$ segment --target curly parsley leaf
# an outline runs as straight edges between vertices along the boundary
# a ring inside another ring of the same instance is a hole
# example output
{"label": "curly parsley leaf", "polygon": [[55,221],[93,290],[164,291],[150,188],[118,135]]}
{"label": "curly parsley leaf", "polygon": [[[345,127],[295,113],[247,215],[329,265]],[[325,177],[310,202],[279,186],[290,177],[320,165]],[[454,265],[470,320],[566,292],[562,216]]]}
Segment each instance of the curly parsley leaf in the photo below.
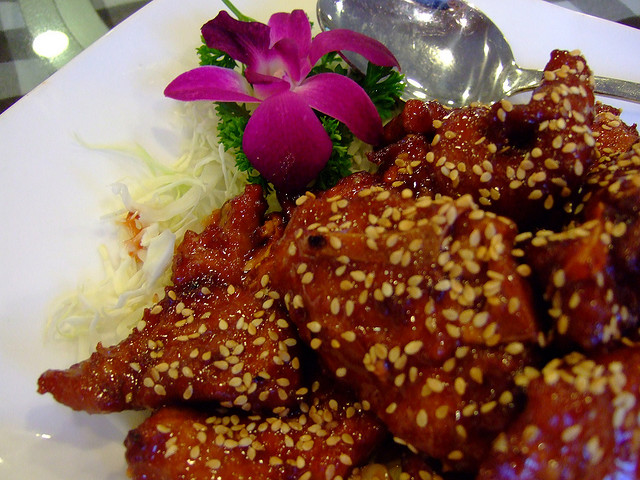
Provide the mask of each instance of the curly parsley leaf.
{"label": "curly parsley leaf", "polygon": [[355,79],[367,93],[376,107],[382,119],[385,120],[391,118],[396,112],[400,97],[404,90],[404,75],[399,72],[392,67],[382,67],[368,62],[367,71],[359,78]]}
{"label": "curly parsley leaf", "polygon": [[236,168],[240,171],[246,173],[248,183],[261,185],[265,194],[271,192],[271,186],[252,166],[242,149],[242,140],[244,132],[250,116],[250,113],[244,105],[230,102],[221,102],[216,104],[216,111],[219,118],[218,129],[218,137],[225,150],[234,154],[236,162]]}
{"label": "curly parsley leaf", "polygon": [[213,48],[207,46],[203,37],[201,37],[202,45],[197,48],[196,52],[199,58],[199,62],[201,66],[210,65],[233,69],[238,65],[234,59],[223,51]]}
{"label": "curly parsley leaf", "polygon": [[250,117],[250,113],[246,107],[237,103],[229,102],[220,102],[216,104],[216,112],[219,118],[218,130],[219,138],[226,150],[237,150],[242,148],[242,139],[244,131]]}
{"label": "curly parsley leaf", "polygon": [[333,72],[350,77],[362,87],[371,99],[383,120],[391,118],[397,111],[399,100],[405,88],[404,75],[399,72],[392,67],[385,67],[376,65],[369,62],[367,66],[366,72],[362,73],[349,67],[339,52],[331,52],[321,57],[311,71],[309,76],[321,73]]}
{"label": "curly parsley leaf", "polygon": [[315,75],[321,73],[325,73],[330,72],[348,76],[350,70],[338,52],[331,52],[321,57],[309,73],[309,76]]}
{"label": "curly parsley leaf", "polygon": [[348,150],[350,145],[353,140],[353,135],[344,124],[333,118],[325,115],[320,115],[320,120],[328,134],[333,144],[333,149],[327,164],[317,177],[315,182],[315,186],[320,189],[325,190],[332,187],[342,178],[348,175],[352,172],[352,160]]}

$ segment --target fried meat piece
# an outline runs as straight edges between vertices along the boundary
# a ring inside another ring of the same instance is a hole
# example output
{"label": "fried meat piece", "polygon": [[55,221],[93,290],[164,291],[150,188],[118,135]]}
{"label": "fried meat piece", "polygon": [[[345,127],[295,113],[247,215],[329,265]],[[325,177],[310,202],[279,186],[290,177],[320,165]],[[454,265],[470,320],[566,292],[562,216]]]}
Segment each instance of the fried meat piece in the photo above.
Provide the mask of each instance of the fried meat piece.
{"label": "fried meat piece", "polygon": [[559,343],[588,350],[602,345],[620,341],[626,335],[635,334],[640,318],[640,298],[637,287],[640,281],[640,161],[640,142],[625,154],[603,159],[590,175],[585,188],[585,199],[578,209],[580,222],[569,226],[559,233],[539,231],[527,242],[527,257],[550,305],[550,314],[554,321],[554,330]]}
{"label": "fried meat piece", "polygon": [[596,147],[599,154],[605,156],[610,156],[627,152],[631,149],[632,145],[640,141],[640,136],[635,125],[628,125],[620,119],[621,110],[617,108],[598,102],[595,106],[595,116],[593,124],[593,133],[596,140]]}
{"label": "fried meat piece", "polygon": [[[384,126],[383,145],[388,145],[397,142],[409,134],[419,134],[428,135],[432,137],[436,134],[437,130],[436,126],[440,126],[440,123],[450,110],[450,109],[435,101],[423,101],[414,99],[410,99],[405,104],[402,110]],[[391,155],[391,161],[396,157]]]}
{"label": "fried meat piece", "polygon": [[363,406],[343,393],[329,395],[318,392],[311,395],[310,399],[302,403],[300,412],[283,417],[239,414],[209,414],[205,412],[167,407],[159,410],[141,425],[130,432],[125,441],[129,474],[133,480],[208,480],[212,478],[245,480],[266,479],[299,480],[327,480],[347,477],[352,468],[365,462],[371,452],[387,433],[375,416],[363,410]]}
{"label": "fried meat piece", "polygon": [[265,308],[264,301],[256,298],[252,292],[239,288],[203,287],[197,290],[169,290],[165,298],[145,313],[142,323],[120,344],[110,347],[100,345],[89,358],[64,370],[48,370],[38,379],[39,393],[50,393],[60,402],[74,409],[97,414],[131,409],[154,408],[164,405],[188,402],[215,402],[248,410],[269,409],[293,403],[290,394],[300,386],[300,378],[297,337],[292,328],[287,326],[285,310],[272,306]]}
{"label": "fried meat piece", "polygon": [[297,326],[303,339],[318,352],[330,372],[355,388],[360,399],[367,401],[398,439],[423,452],[461,468],[471,468],[482,456],[488,440],[505,426],[516,410],[518,393],[512,378],[528,364],[528,350],[537,340],[537,330],[528,283],[521,276],[511,250],[516,231],[514,223],[478,209],[468,195],[459,199],[422,197],[414,199],[412,192],[385,188],[374,175],[358,174],[343,180],[336,187],[321,194],[302,197],[274,251],[270,280],[285,297],[292,320]]}
{"label": "fried meat piece", "polygon": [[597,355],[591,359],[575,352],[562,359],[554,359],[542,370],[542,374],[531,382],[527,388],[528,406],[521,416],[502,434],[495,440],[490,457],[482,464],[477,480],[599,480],[607,478],[638,478],[640,474],[640,436],[638,390],[640,386],[640,348],[620,348],[612,353]]}
{"label": "fried meat piece", "polygon": [[387,464],[371,463],[359,469],[355,469],[349,480],[390,480],[394,478],[398,478],[404,480],[443,480],[443,477],[430,465],[425,460],[419,456],[407,451],[396,460]]}
{"label": "fried meat piece", "polygon": [[226,202],[222,208],[213,212],[204,231],[198,234],[192,231],[187,231],[182,242],[177,249],[173,262],[172,281],[175,286],[189,282],[221,285],[246,283],[247,272],[269,253],[269,244],[281,235],[283,228],[283,221],[278,215],[272,215],[265,220],[267,205],[261,188],[256,185],[248,185],[244,193]]}
{"label": "fried meat piece", "polygon": [[264,200],[259,188],[248,187],[244,195],[237,197],[213,214],[210,224],[201,235],[189,234],[176,257],[173,287],[168,287],[164,298],[145,312],[137,327],[118,345],[107,347],[100,344],[90,358],[63,370],[48,370],[38,380],[39,393],[51,393],[60,402],[74,409],[96,414],[131,409],[154,408],[164,405],[188,402],[215,402],[248,410],[264,410],[294,403],[291,394],[299,387],[301,379],[297,334],[287,321],[287,314],[277,296],[251,282],[247,288],[241,283],[248,270],[247,264],[260,258],[270,238],[263,229]]}
{"label": "fried meat piece", "polygon": [[[371,156],[372,161],[379,164],[388,183],[399,188],[410,188],[413,192],[460,196],[469,194],[485,209],[511,218],[524,230],[548,221],[551,213],[560,217],[564,216],[564,204],[575,195],[589,167],[595,160],[595,140],[592,134],[594,107],[591,73],[582,56],[564,51],[554,51],[546,67],[541,86],[536,89],[528,105],[514,105],[505,100],[490,106],[480,105],[454,109],[439,119],[440,112],[427,107],[425,117],[433,118],[432,127],[425,133],[413,132],[396,144],[389,145]],[[398,134],[389,132],[391,139]],[[412,125],[421,125],[417,120]]]}

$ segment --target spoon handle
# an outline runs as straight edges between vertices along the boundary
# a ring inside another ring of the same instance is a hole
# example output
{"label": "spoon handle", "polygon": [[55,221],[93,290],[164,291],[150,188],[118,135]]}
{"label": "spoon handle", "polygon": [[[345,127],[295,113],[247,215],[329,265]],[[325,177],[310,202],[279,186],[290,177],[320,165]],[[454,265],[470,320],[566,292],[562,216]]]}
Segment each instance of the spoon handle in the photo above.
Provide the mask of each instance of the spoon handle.
{"label": "spoon handle", "polygon": [[640,102],[640,84],[633,82],[610,78],[599,76],[594,76],[595,82],[595,93],[622,99]]}
{"label": "spoon handle", "polygon": [[520,68],[514,64],[513,71],[515,74],[511,85],[506,93],[507,96],[523,91],[533,89],[539,86],[542,78],[543,72],[539,70],[533,69]]}
{"label": "spoon handle", "polygon": [[[640,83],[605,77],[594,75],[595,84],[594,91],[597,94],[635,102],[640,102]],[[535,88],[540,84],[543,72],[539,70],[531,69],[521,69],[517,68],[518,77],[514,81],[508,94],[510,95],[518,92]]]}

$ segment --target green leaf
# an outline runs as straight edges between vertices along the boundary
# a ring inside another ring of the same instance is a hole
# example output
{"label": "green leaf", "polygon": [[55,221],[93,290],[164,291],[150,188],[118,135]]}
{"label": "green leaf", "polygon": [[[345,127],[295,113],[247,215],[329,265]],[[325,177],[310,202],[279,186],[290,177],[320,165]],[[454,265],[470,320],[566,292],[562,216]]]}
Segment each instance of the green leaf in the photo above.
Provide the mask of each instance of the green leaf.
{"label": "green leaf", "polygon": [[381,117],[384,120],[391,118],[397,111],[399,104],[399,99],[404,90],[404,76],[392,67],[384,67],[368,63],[366,73],[359,78],[355,79],[367,93],[378,110]]}
{"label": "green leaf", "polygon": [[237,150],[242,148],[242,139],[250,114],[245,106],[231,102],[220,102],[216,104],[216,112],[219,118],[218,131],[219,139],[226,150]]}
{"label": "green leaf", "polygon": [[246,173],[248,183],[257,184],[262,186],[265,195],[271,191],[272,187],[252,166],[242,149],[242,140],[246,126],[250,117],[250,113],[245,106],[231,102],[221,102],[216,104],[216,111],[219,118],[218,129],[218,136],[220,143],[224,146],[225,150],[234,154],[238,171]]}
{"label": "green leaf", "polygon": [[265,196],[271,192],[272,187],[266,179],[256,170],[252,166],[246,155],[241,150],[235,153],[236,161],[236,168],[241,172],[245,172],[247,176],[247,182],[250,184],[259,184],[262,188]]}
{"label": "green leaf", "polygon": [[352,159],[348,152],[349,147],[353,139],[353,135],[344,124],[333,118],[326,115],[320,115],[320,119],[333,144],[333,150],[327,164],[317,177],[315,183],[315,187],[325,190],[334,186],[342,178],[352,173]]}
{"label": "green leaf", "polygon": [[209,65],[232,69],[236,68],[237,64],[235,60],[225,53],[220,50],[208,47],[205,43],[205,39],[201,37],[202,45],[197,48],[196,51],[200,61],[200,66]]}
{"label": "green leaf", "polygon": [[315,74],[331,72],[343,75],[348,76],[349,72],[349,68],[338,52],[330,52],[319,59],[315,66],[313,67],[308,76],[317,75]]}

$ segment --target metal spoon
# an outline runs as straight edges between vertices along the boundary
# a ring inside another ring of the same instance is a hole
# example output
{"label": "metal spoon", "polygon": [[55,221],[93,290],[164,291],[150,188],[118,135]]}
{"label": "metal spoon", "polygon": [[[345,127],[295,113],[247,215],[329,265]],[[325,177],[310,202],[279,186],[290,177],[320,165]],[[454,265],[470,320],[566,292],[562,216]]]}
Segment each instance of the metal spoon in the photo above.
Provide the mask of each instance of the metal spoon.
{"label": "metal spoon", "polygon": [[[345,28],[366,34],[382,42],[396,55],[406,79],[405,100],[412,98],[431,99],[453,107],[463,106],[473,101],[492,103],[521,91],[534,88],[540,84],[542,71],[520,68],[515,62],[512,50],[499,29],[486,15],[460,0],[317,0],[317,17],[322,30]],[[640,84],[596,76],[596,93],[640,102]],[[356,55],[346,57],[359,70],[366,69],[366,60]]]}

